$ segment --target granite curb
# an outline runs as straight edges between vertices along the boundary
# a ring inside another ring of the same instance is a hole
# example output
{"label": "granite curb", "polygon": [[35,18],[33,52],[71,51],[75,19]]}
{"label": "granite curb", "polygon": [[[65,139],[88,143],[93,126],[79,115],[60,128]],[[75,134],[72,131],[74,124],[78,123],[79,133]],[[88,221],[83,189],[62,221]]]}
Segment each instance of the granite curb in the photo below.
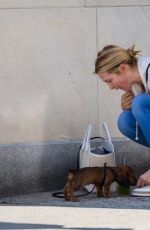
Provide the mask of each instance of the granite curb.
{"label": "granite curb", "polygon": [[[66,181],[66,177],[70,169],[75,169],[77,166],[77,156],[79,148],[81,141],[80,140],[76,141],[66,141],[48,142],[28,143],[8,145],[0,145],[0,197],[26,193],[36,191],[47,191],[58,190],[63,188]],[[150,168],[150,149],[128,140],[114,139],[113,142],[115,149],[117,166],[123,165],[124,161],[124,157],[126,160],[126,164],[130,165],[134,169],[137,176],[138,176],[145,171]],[[93,142],[93,147],[100,144],[97,142]]]}

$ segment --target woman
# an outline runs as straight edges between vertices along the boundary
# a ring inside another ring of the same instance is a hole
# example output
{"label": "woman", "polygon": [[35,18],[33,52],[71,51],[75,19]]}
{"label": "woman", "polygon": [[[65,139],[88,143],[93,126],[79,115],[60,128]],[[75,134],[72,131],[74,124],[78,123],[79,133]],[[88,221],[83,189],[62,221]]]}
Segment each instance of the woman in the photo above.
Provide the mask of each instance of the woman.
{"label": "woman", "polygon": [[[123,111],[120,115],[118,121],[118,128],[123,134],[129,138],[145,146],[150,147],[150,94],[149,96],[150,88],[150,71],[150,57],[145,57],[139,56],[140,51],[135,51],[133,47],[126,50],[126,49],[113,45],[108,45],[98,52],[97,58],[95,62],[95,72],[100,78],[103,81],[112,89],[121,89],[125,92],[121,99],[121,104]],[[142,187],[146,185],[150,185],[150,170],[149,170],[139,177],[137,184],[138,187]],[[135,140],[136,132],[136,124],[138,124],[138,138]],[[135,86],[138,86],[138,93],[133,91],[135,88]],[[137,97],[133,95],[138,94]]]}

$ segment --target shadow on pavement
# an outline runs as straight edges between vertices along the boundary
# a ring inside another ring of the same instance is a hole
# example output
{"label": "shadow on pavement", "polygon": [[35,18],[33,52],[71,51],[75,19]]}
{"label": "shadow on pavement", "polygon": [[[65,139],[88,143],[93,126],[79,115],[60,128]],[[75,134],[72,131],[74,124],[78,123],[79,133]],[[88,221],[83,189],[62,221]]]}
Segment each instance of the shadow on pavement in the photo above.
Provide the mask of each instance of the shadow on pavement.
{"label": "shadow on pavement", "polygon": [[41,224],[35,224],[19,223],[12,223],[4,222],[0,222],[0,229],[73,229],[78,230],[76,229],[91,230],[89,229],[98,230],[133,230],[130,228],[121,228],[117,229],[111,228],[91,228],[93,227],[88,228],[84,227],[86,228],[77,228],[79,227],[71,228],[67,228],[62,225],[57,225]]}

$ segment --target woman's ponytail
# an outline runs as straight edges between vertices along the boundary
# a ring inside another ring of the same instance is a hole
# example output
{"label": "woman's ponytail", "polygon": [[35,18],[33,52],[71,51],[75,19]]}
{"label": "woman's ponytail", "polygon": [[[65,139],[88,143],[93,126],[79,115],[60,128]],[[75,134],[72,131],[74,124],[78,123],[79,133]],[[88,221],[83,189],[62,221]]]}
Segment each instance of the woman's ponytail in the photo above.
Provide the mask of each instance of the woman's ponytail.
{"label": "woman's ponytail", "polygon": [[135,45],[134,45],[130,48],[126,49],[113,45],[107,45],[109,46],[105,46],[102,50],[98,52],[97,58],[95,62],[95,73],[108,72],[117,72],[120,65],[120,64],[125,63],[130,65],[131,66],[135,66],[137,63],[137,55],[141,52],[136,50],[135,49]]}

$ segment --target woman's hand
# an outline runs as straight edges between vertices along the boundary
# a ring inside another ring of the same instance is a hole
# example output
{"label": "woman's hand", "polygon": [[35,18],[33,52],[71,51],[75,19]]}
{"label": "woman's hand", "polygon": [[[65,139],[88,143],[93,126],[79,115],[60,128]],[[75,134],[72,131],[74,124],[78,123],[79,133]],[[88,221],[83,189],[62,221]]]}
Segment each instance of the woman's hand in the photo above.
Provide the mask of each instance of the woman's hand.
{"label": "woman's hand", "polygon": [[132,101],[134,97],[133,93],[131,91],[129,92],[124,93],[121,97],[121,106],[123,110],[128,109],[132,108],[131,107]]}
{"label": "woman's hand", "polygon": [[150,185],[150,168],[149,170],[145,172],[145,173],[140,176],[137,182],[137,187],[142,187],[146,185]]}

